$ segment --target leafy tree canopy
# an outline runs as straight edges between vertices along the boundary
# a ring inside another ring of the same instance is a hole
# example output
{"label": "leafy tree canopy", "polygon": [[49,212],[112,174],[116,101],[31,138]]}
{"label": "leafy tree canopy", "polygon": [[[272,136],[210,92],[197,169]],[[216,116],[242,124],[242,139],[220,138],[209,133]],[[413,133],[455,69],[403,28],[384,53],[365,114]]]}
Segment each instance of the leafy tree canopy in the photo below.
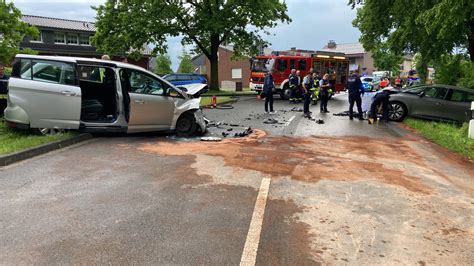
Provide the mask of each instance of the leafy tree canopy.
{"label": "leafy tree canopy", "polygon": [[30,49],[25,49],[21,50],[19,47],[20,43],[26,35],[31,37],[35,37],[39,35],[39,31],[34,26],[30,26],[26,23],[21,20],[21,13],[12,3],[8,3],[8,4],[4,1],[0,1],[0,37],[0,62],[7,64],[9,64],[17,53],[34,53],[34,51]]}
{"label": "leafy tree canopy", "polygon": [[177,72],[180,73],[194,73],[194,70],[195,68],[192,63],[192,58],[190,54],[188,53],[183,49],[183,53],[180,57],[179,55],[180,63]]}
{"label": "leafy tree canopy", "polygon": [[187,1],[177,0],[108,0],[105,4],[95,8],[97,12],[97,31],[93,40],[100,51],[112,54],[129,53],[138,54],[144,44],[152,43],[157,45],[153,51],[163,53],[167,50],[166,40],[167,36],[183,36],[182,45],[193,44],[211,61],[211,87],[218,88],[218,58],[217,53],[220,44],[234,44],[235,55],[239,56],[256,54],[258,47],[265,45],[266,41],[262,40],[261,33],[269,34],[267,29],[277,26],[277,21],[286,22],[292,21],[287,14],[287,5],[280,0],[265,0],[253,1],[231,0],[191,0]]}
{"label": "leafy tree canopy", "polygon": [[374,66],[379,70],[390,71],[392,75],[398,75],[400,72],[400,65],[403,61],[403,56],[402,56],[391,51],[386,43],[381,43],[376,47],[372,50],[372,56],[374,60]]}
{"label": "leafy tree canopy", "polygon": [[421,67],[425,69],[430,61],[439,59],[443,54],[450,53],[457,47],[466,48],[470,55],[470,59],[474,61],[474,0],[413,0],[409,1],[401,0],[349,0],[349,4],[353,7],[361,6],[357,10],[357,16],[353,23],[362,33],[360,40],[366,50],[372,51],[383,42],[387,43],[389,49],[395,53],[420,53],[422,57]]}
{"label": "leafy tree canopy", "polygon": [[154,70],[156,74],[166,74],[173,73],[172,69],[171,68],[171,64],[172,64],[170,56],[167,54],[159,54],[156,58],[156,66]]}

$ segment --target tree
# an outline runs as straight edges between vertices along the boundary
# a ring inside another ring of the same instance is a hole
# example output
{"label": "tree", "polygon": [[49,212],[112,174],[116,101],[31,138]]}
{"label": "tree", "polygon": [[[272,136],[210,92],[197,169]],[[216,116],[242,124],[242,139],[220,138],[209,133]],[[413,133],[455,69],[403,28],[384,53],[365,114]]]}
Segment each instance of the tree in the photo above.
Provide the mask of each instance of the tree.
{"label": "tree", "polygon": [[177,72],[180,73],[193,73],[195,68],[192,63],[192,58],[190,54],[188,53],[183,49],[183,51],[182,55],[178,57],[180,59],[180,63]]}
{"label": "tree", "polygon": [[364,48],[371,51],[383,42],[387,43],[389,49],[395,53],[420,53],[421,57],[419,73],[424,74],[430,61],[439,59],[443,54],[451,53],[455,47],[467,47],[471,55],[471,60],[474,60],[474,56],[471,52],[474,47],[473,39],[474,19],[474,2],[469,0],[414,0],[410,1],[400,0],[349,0],[351,7],[360,6],[357,10],[357,17],[353,22],[354,26],[358,27],[362,34],[360,40]]}
{"label": "tree", "polygon": [[211,66],[211,88],[218,89],[218,49],[221,44],[233,44],[235,56],[253,55],[258,52],[258,48],[266,44],[260,35],[262,32],[269,35],[268,28],[276,27],[277,21],[286,22],[292,21],[287,14],[287,5],[279,0],[265,0],[253,1],[231,0],[190,0],[186,1],[178,0],[141,0],[137,1],[123,0],[108,0],[105,4],[95,8],[97,12],[97,31],[93,41],[100,51],[112,54],[119,53],[130,53],[134,55],[140,52],[144,44],[151,43],[157,44],[153,52],[163,52],[167,50],[166,40],[167,36],[183,36],[182,45],[192,44],[209,59]]}
{"label": "tree", "polygon": [[13,4],[13,2],[8,4],[4,1],[0,1],[0,62],[3,62],[7,64],[11,62],[15,55],[20,52],[25,53],[34,53],[34,51],[30,49],[20,49],[19,45],[25,36],[36,37],[39,35],[39,31],[34,26],[30,26],[26,23],[21,20],[21,13]]}
{"label": "tree", "polygon": [[167,54],[159,54],[156,58],[156,65],[154,71],[157,74],[166,74],[173,73],[172,69],[171,68],[171,64],[172,64],[170,56]]}
{"label": "tree", "polygon": [[386,43],[381,43],[380,45],[373,49],[372,54],[374,61],[374,66],[379,70],[390,71],[392,75],[398,75],[400,72],[400,65],[403,61],[403,56],[395,53],[391,51]]}

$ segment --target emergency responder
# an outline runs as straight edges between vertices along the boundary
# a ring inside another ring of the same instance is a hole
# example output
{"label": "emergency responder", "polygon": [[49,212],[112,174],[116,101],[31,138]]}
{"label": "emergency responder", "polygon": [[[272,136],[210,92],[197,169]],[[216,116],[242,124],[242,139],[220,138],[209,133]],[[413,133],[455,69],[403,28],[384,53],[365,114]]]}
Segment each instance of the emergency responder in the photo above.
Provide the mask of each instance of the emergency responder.
{"label": "emergency responder", "polygon": [[305,117],[309,117],[311,116],[311,112],[309,111],[309,107],[311,99],[311,93],[312,93],[311,89],[314,85],[314,83],[312,75],[312,71],[309,71],[305,77],[304,76],[303,84],[303,88],[304,102],[303,109],[304,115]]}
{"label": "emergency responder", "polygon": [[353,111],[354,103],[356,103],[358,112],[358,116],[359,120],[363,120],[362,111],[362,102],[361,95],[364,91],[362,83],[360,78],[358,74],[358,70],[355,70],[353,75],[348,79],[347,85],[349,96],[349,119],[353,121]]}
{"label": "emergency responder", "polygon": [[381,105],[383,113],[382,119],[385,123],[389,121],[388,117],[388,113],[389,103],[390,94],[388,90],[381,90],[374,95],[372,104],[370,110],[370,116],[372,120],[372,121],[369,120],[369,124],[371,121],[375,122],[377,119],[377,114],[380,107]]}
{"label": "emergency responder", "polygon": [[319,95],[319,83],[320,79],[319,78],[318,73],[313,73],[313,87],[311,88],[312,96],[312,103],[313,105],[317,104],[318,99]]}
{"label": "emergency responder", "polygon": [[0,63],[0,117],[3,117],[4,111],[7,106],[7,102],[6,97],[7,95],[7,91],[9,76],[5,74],[5,67],[4,65]]}
{"label": "emergency responder", "polygon": [[296,92],[298,88],[298,79],[296,75],[296,69],[292,69],[291,72],[290,76],[289,74],[289,79],[290,95],[289,99],[290,103],[296,103]]}
{"label": "emergency responder", "polygon": [[319,85],[320,90],[319,95],[321,100],[320,111],[322,113],[329,113],[329,111],[327,109],[327,104],[328,102],[330,85],[328,80],[329,76],[328,74],[324,74],[322,81],[321,79]]}
{"label": "emergency responder", "polygon": [[271,71],[268,71],[264,79],[263,90],[263,92],[265,96],[265,112],[268,113],[270,109],[270,114],[274,114],[275,113],[273,107],[273,99],[274,83]]}
{"label": "emergency responder", "polygon": [[296,70],[297,81],[298,79],[296,94],[296,99],[299,103],[300,102],[303,100],[302,95],[302,81],[299,69],[297,72]]}

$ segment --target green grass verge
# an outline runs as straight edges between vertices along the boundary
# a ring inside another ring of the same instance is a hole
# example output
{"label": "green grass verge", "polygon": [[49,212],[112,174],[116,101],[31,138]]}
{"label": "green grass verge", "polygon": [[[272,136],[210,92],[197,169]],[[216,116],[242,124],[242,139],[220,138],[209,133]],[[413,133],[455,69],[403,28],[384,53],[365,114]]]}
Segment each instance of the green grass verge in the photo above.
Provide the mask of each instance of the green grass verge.
{"label": "green grass verge", "polygon": [[17,152],[25,149],[30,148],[51,142],[68,138],[73,136],[75,133],[67,133],[50,136],[37,135],[33,134],[28,130],[16,130],[8,128],[4,123],[0,122],[0,155],[2,155]]}
{"label": "green grass verge", "polygon": [[[217,98],[216,96],[217,104],[221,104],[230,102],[235,101],[229,96],[218,96]],[[202,107],[205,106],[210,106],[212,102],[212,97],[202,97],[201,100],[200,104]]]}
{"label": "green grass verge", "polygon": [[464,123],[462,127],[456,125],[440,122],[428,121],[410,118],[405,119],[405,123],[420,133],[425,137],[440,145],[445,147],[453,151],[461,154],[466,156],[470,159],[474,159],[474,139],[468,138],[468,124]]}

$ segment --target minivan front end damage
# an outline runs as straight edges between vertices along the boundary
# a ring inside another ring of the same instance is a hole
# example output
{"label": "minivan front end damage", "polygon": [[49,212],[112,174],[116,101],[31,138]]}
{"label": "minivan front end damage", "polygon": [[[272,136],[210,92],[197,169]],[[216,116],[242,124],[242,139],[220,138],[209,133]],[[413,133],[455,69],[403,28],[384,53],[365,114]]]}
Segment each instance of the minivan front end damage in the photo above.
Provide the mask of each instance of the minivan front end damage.
{"label": "minivan front end damage", "polygon": [[194,114],[197,126],[198,126],[197,133],[200,135],[202,135],[206,133],[207,129],[207,125],[208,121],[204,116],[203,112],[199,109],[194,112]]}

